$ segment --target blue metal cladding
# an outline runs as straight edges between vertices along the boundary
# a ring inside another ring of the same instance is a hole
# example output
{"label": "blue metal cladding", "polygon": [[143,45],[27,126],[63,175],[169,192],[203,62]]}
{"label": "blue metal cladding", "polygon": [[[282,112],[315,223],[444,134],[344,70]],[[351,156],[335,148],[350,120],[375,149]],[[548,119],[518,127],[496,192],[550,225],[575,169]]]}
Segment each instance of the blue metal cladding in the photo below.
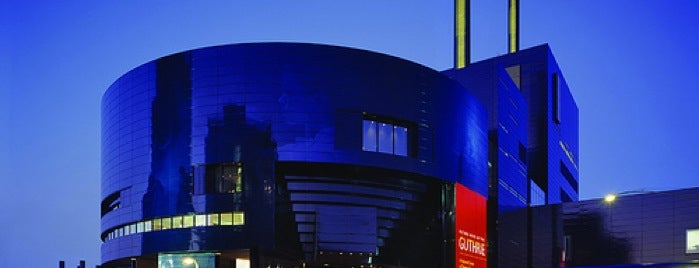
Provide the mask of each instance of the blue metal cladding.
{"label": "blue metal cladding", "polygon": [[565,203],[561,205],[564,232],[566,239],[566,267],[696,267],[697,248],[688,234],[699,229],[699,188],[686,189],[638,194],[620,195],[611,203],[596,199]]}
{"label": "blue metal cladding", "polygon": [[[520,66],[520,88],[527,105],[527,132],[526,136],[527,158],[527,175],[537,183],[546,193],[547,203],[553,204],[568,201],[578,200],[578,175],[579,171],[578,140],[578,108],[562,73],[548,45],[541,45],[473,64],[498,64],[504,67]],[[491,125],[495,115],[490,115]]]}
{"label": "blue metal cladding", "polygon": [[528,188],[526,151],[527,133],[527,106],[524,98],[514,80],[518,78],[516,70],[511,77],[502,65],[495,61],[485,61],[471,64],[467,68],[445,71],[444,73],[459,82],[473,92],[488,109],[489,149],[489,160],[491,164],[489,178],[490,188],[488,204],[489,208],[488,238],[496,245],[489,248],[489,263],[500,267],[516,267],[527,263],[527,224]]}
{"label": "blue metal cladding", "polygon": [[[211,47],[174,54],[142,65],[122,76],[108,89],[103,98],[102,183],[103,212],[102,223],[103,239],[106,232],[120,226],[147,219],[177,215],[245,211],[245,226],[197,227],[127,235],[105,241],[102,246],[102,262],[166,251],[197,250],[219,250],[248,248],[273,249],[279,246],[279,222],[283,222],[282,199],[277,166],[281,163],[315,163],[374,168],[434,179],[436,183],[459,182],[486,197],[488,193],[486,111],[476,98],[460,85],[440,73],[420,65],[394,57],[362,50],[315,44],[260,43]],[[410,156],[362,151],[362,122],[367,115],[410,123]],[[220,163],[242,163],[244,174],[242,192],[228,195],[200,193],[203,178],[199,175],[206,166]],[[366,209],[354,208],[346,216],[363,222],[371,215],[385,215],[375,207]],[[319,207],[317,217],[331,222],[337,211]],[[389,237],[379,226],[388,226],[390,221],[378,220],[376,231],[366,236]],[[399,215],[408,215],[413,206],[397,203],[392,210]],[[331,229],[323,232],[327,242],[342,234]],[[305,194],[302,198],[316,198],[324,202],[329,196]],[[363,239],[362,245],[374,245],[380,242]],[[300,202],[297,194],[291,202]]]}

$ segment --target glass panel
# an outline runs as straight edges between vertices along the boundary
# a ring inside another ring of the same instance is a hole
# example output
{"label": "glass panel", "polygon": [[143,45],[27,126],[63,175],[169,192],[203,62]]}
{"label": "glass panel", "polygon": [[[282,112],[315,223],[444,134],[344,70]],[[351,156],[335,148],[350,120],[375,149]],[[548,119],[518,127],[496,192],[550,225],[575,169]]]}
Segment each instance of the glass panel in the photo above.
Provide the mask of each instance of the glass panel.
{"label": "glass panel", "polygon": [[153,222],[153,229],[154,231],[161,230],[162,228],[161,219],[154,219]]}
{"label": "glass panel", "polygon": [[144,231],[147,232],[153,231],[152,230],[152,221],[148,220],[150,221],[147,221],[143,222],[144,226]]}
{"label": "glass panel", "polygon": [[216,193],[233,193],[242,191],[241,179],[242,173],[242,167],[237,163],[235,164],[226,164],[221,166],[221,175],[217,176],[216,187]]}
{"label": "glass panel", "polygon": [[221,213],[220,218],[220,224],[223,225],[233,225],[233,217],[232,213]]}
{"label": "glass panel", "polygon": [[363,145],[362,149],[365,151],[377,151],[376,122],[369,120],[364,120],[363,123]]}
{"label": "glass panel", "polygon": [[162,230],[172,229],[172,218],[163,218],[162,221]]}
{"label": "glass panel", "polygon": [[193,226],[194,222],[194,215],[187,215],[183,216],[183,227],[185,228],[189,228]]}
{"label": "glass panel", "polygon": [[378,152],[393,154],[393,138],[392,140],[393,132],[393,125],[384,123],[377,123],[379,127],[378,136]]}
{"label": "glass panel", "polygon": [[183,226],[182,217],[180,216],[174,216],[176,217],[172,217],[172,228],[182,228]]}
{"label": "glass panel", "polygon": [[208,225],[211,226],[219,225],[219,214],[209,214],[208,217]]}
{"label": "glass panel", "polygon": [[214,253],[177,253],[173,254],[167,253],[159,253],[157,267],[171,267],[194,268],[216,268],[216,257]]}
{"label": "glass panel", "polygon": [[139,233],[144,232],[144,227],[143,222],[138,222],[136,225],[136,232]]}
{"label": "glass panel", "polygon": [[395,149],[394,154],[396,155],[407,156],[408,150],[408,130],[406,127],[398,126],[394,126],[394,141]]}
{"label": "glass panel", "polygon": [[233,213],[233,225],[244,225],[244,213],[242,212],[237,212]]}
{"label": "glass panel", "polygon": [[698,228],[693,230],[686,230],[686,253],[689,254],[694,254],[699,253],[699,232]]}
{"label": "glass panel", "polygon": [[195,218],[195,226],[206,226],[206,215],[196,215]]}

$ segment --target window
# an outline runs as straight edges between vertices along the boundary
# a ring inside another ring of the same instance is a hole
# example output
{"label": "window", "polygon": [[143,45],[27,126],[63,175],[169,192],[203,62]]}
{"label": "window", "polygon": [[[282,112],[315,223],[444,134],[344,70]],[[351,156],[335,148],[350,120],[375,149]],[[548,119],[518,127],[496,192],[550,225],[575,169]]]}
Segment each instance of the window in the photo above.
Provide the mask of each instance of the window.
{"label": "window", "polygon": [[157,230],[161,230],[162,228],[162,220],[160,219],[154,219],[152,222],[153,226],[153,230],[155,231]]}
{"label": "window", "polygon": [[221,213],[220,218],[220,224],[223,225],[233,225],[233,217],[232,213]]}
{"label": "window", "polygon": [[405,125],[368,119],[364,119],[363,122],[363,143],[362,150],[403,156],[408,156],[409,152],[409,128]]}
{"label": "window", "polygon": [[226,163],[213,164],[199,167],[195,167],[195,194],[216,194],[221,193],[223,194],[238,193],[242,192],[243,188],[242,182],[243,178],[243,168],[241,163],[234,162]]}
{"label": "window", "polygon": [[194,224],[194,215],[187,215],[183,216],[183,227],[185,228],[189,228],[193,226]]}
{"label": "window", "polygon": [[237,212],[233,213],[233,225],[244,225],[244,213],[240,212]]}
{"label": "window", "polygon": [[210,214],[209,217],[208,221],[209,225],[213,226],[214,225],[219,225],[219,214]]}
{"label": "window", "polygon": [[686,230],[686,253],[689,254],[694,254],[699,253],[699,229],[689,229],[691,230]]}
{"label": "window", "polygon": [[526,154],[527,154],[525,146],[520,142],[518,147],[519,149],[518,156],[519,154],[519,159],[524,163],[526,163]]}
{"label": "window", "polygon": [[561,120],[560,121],[561,116],[560,101],[561,101],[560,90],[560,79],[558,73],[553,73],[552,78],[552,82],[553,94],[552,98],[553,104],[552,102],[553,110],[553,119],[556,124],[560,124]]}
{"label": "window", "polygon": [[206,215],[196,215],[195,218],[195,226],[205,226],[207,225],[206,220]]}
{"label": "window", "polygon": [[172,228],[181,228],[183,227],[182,222],[182,218],[181,216],[177,216],[172,218]]}
{"label": "window", "polygon": [[163,218],[162,221],[162,230],[172,229],[171,228],[172,224],[172,218]]}

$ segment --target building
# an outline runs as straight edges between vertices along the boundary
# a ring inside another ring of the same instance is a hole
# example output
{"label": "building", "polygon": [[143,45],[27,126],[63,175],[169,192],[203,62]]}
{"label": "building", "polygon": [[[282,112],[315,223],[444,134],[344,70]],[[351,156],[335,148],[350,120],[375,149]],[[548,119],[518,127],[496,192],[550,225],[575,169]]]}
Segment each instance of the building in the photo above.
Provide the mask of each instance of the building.
{"label": "building", "polygon": [[486,266],[486,199],[488,195],[488,122],[485,108],[471,92],[444,74],[415,63],[387,55],[356,49],[316,44],[258,43],[201,48],[160,58],[129,71],[110,86],[102,99],[102,168],[101,211],[102,267],[357,267],[452,267],[456,264]]}
{"label": "building", "polygon": [[534,261],[543,253],[536,253],[539,247],[532,245],[538,233],[532,223],[532,212],[527,208],[531,205],[554,204],[578,200],[578,109],[562,74],[548,45],[541,45],[474,63],[462,68],[448,70],[443,72],[473,92],[488,110],[489,164],[489,201],[488,237],[491,239],[489,261],[494,267],[526,267],[542,261]]}
{"label": "building", "polygon": [[624,192],[615,198],[597,199],[559,204],[563,223],[565,261],[568,266],[589,266],[638,267],[645,265],[656,267],[699,267],[699,188],[656,192],[631,192],[627,196]]}

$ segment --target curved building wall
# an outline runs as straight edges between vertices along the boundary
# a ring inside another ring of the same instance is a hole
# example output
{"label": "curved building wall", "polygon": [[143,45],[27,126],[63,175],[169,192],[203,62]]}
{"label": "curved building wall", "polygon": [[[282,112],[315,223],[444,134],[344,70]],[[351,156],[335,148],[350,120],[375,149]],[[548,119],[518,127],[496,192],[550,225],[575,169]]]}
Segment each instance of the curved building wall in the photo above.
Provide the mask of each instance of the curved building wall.
{"label": "curved building wall", "polygon": [[[235,250],[299,252],[306,259],[318,259],[322,253],[345,252],[399,256],[406,253],[397,249],[404,239],[396,239],[418,227],[409,227],[408,221],[429,225],[434,210],[444,207],[439,201],[447,182],[458,182],[487,197],[487,130],[485,110],[467,90],[436,71],[402,59],[362,50],[315,44],[261,43],[209,47],[171,55],[140,66],[120,77],[103,96],[102,171],[102,260],[106,265],[137,256],[150,256],[162,252]],[[369,227],[365,230],[342,226],[336,219],[350,219]]]}

